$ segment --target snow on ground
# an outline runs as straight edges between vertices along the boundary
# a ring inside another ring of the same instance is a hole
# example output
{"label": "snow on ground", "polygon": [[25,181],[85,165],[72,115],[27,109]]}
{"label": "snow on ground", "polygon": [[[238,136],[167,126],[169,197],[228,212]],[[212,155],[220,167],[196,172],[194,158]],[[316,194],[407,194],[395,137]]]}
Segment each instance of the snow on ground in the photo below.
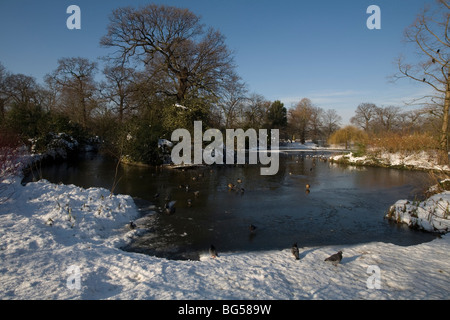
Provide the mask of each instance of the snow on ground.
{"label": "snow on ground", "polygon": [[[0,205],[0,299],[131,299],[186,300],[217,299],[246,300],[347,299],[450,299],[450,237],[446,235],[429,243],[406,247],[385,243],[371,243],[348,246],[300,247],[300,260],[295,260],[290,251],[290,243],[284,250],[261,252],[222,252],[218,249],[219,257],[215,259],[209,258],[206,247],[199,261],[172,261],[136,253],[124,252],[120,247],[139,233],[141,217],[131,197],[122,195],[109,196],[109,191],[101,188],[84,189],[71,185],[52,184],[44,180],[22,186],[18,179],[12,179],[8,187],[11,197]],[[327,263],[323,259],[342,249],[344,258],[337,267]],[[132,231],[129,227],[129,220],[135,220],[138,227]]]}

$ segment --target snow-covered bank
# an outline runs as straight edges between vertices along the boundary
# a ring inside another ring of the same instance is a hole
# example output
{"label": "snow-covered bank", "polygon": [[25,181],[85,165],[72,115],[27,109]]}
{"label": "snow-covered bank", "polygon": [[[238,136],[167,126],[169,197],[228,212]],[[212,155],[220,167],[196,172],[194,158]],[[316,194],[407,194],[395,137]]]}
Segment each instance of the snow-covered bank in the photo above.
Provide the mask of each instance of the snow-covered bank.
{"label": "snow-covered bank", "polygon": [[[263,252],[221,252],[219,247],[219,258],[211,259],[207,254],[207,248],[199,261],[171,261],[141,254],[121,251],[120,247],[139,232],[140,222],[136,219],[137,229],[129,229],[129,221],[139,217],[139,213],[130,196],[110,196],[108,190],[97,188],[84,189],[71,185],[57,185],[42,181],[22,186],[17,179],[7,186],[13,192],[9,200],[0,205],[0,299],[214,299],[270,299],[285,300],[308,299],[450,299],[450,237],[446,235],[431,242],[409,247],[402,247],[385,243],[372,243],[341,247],[302,247],[299,241],[300,260],[295,260],[290,251],[290,243],[284,250]],[[327,256],[343,249],[345,254],[341,264],[335,267],[323,261]]]}
{"label": "snow-covered bank", "polygon": [[390,209],[386,217],[399,223],[405,223],[411,227],[414,228],[431,232],[447,233],[450,229],[450,191],[444,191],[444,192],[436,194],[423,201],[398,200]]}
{"label": "snow-covered bank", "polygon": [[429,154],[423,151],[419,153],[404,154],[400,153],[393,153],[383,152],[376,156],[371,156],[367,155],[361,156],[356,156],[351,152],[347,154],[337,155],[329,158],[331,161],[349,164],[358,165],[376,166],[411,169],[424,170],[434,170],[444,172],[450,172],[450,168],[446,165],[437,165],[435,159],[430,158]]}

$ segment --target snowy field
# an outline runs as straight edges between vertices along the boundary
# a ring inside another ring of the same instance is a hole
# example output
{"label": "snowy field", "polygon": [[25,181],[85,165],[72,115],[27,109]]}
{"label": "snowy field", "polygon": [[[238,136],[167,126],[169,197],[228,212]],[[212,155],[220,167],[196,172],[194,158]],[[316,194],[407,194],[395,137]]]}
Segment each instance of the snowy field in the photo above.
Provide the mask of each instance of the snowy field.
{"label": "snowy field", "polygon": [[[71,185],[52,184],[44,180],[21,186],[19,179],[12,179],[0,197],[10,196],[0,206],[0,300],[32,299],[142,299],[165,300],[234,300],[371,299],[431,299],[441,300],[450,298],[450,237],[445,235],[428,243],[407,247],[402,247],[386,243],[371,243],[348,246],[303,247],[299,242],[300,260],[294,260],[289,243],[284,250],[263,252],[222,252],[218,249],[219,257],[214,259],[209,256],[206,248],[199,261],[172,261],[136,253],[124,252],[119,248],[139,233],[142,218],[131,197],[119,195],[110,197],[108,190],[98,188],[84,189]],[[343,250],[343,258],[340,264],[335,266],[323,260],[339,250]],[[130,220],[136,221],[137,228],[132,231],[129,227]]]}

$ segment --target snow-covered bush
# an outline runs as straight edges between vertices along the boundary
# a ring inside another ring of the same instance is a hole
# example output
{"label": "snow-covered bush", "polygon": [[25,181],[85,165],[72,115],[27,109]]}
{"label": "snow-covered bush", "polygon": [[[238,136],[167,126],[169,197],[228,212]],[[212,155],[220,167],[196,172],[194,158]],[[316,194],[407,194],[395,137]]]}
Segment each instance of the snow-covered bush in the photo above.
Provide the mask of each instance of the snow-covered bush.
{"label": "snow-covered bush", "polygon": [[51,132],[40,138],[30,139],[31,145],[31,151],[33,154],[40,153],[44,153],[49,156],[53,157],[54,159],[61,158],[65,159],[71,153],[77,150],[79,143],[76,139],[69,135],[65,133],[55,133]]}
{"label": "snow-covered bush", "polygon": [[450,191],[444,191],[444,192],[436,194],[423,201],[418,201],[400,200],[391,206],[386,216],[385,217],[398,223],[404,223],[413,228],[431,232],[446,233],[450,230]]}

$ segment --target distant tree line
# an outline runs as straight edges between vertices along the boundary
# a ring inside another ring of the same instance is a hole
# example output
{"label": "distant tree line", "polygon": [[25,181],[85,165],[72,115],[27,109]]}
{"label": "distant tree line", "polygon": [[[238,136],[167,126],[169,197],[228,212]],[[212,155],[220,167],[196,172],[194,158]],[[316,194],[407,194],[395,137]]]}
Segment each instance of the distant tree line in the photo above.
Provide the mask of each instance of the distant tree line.
{"label": "distant tree line", "polygon": [[427,109],[423,109],[423,108],[406,111],[400,107],[394,106],[380,107],[372,103],[361,103],[356,109],[355,114],[350,120],[352,124],[368,133],[374,134],[378,134],[390,132],[401,133],[407,134],[422,131],[436,132],[436,128],[438,125],[438,117],[437,117]]}
{"label": "distant tree line", "polygon": [[[323,110],[306,97],[290,108],[286,108],[281,101],[268,101],[263,95],[249,91],[247,85],[237,73],[232,53],[225,44],[225,38],[220,32],[201,23],[200,18],[189,10],[168,6],[151,4],[137,8],[127,7],[112,11],[106,33],[100,40],[101,46],[111,49],[111,54],[95,61],[80,57],[65,57],[58,60],[56,69],[49,72],[40,84],[32,76],[11,73],[0,64],[0,130],[16,133],[27,144],[31,138],[39,141],[43,149],[53,133],[64,132],[81,142],[88,141],[94,136],[100,137],[105,147],[118,157],[127,155],[131,161],[155,164],[161,161],[158,139],[170,139],[171,133],[178,128],[192,129],[195,120],[201,120],[205,129],[209,127],[223,130],[227,128],[271,128],[280,130],[280,137],[285,140],[311,141],[326,144],[342,127],[342,119],[335,109]],[[420,131],[428,131],[438,136],[441,151],[447,150],[448,106],[450,102],[450,86],[448,78],[448,46],[432,47],[424,65],[426,77],[423,82],[437,87],[437,103],[417,111],[405,111],[398,107],[381,107],[371,103],[361,103],[350,122],[369,136],[387,132],[409,134]],[[428,19],[416,23],[411,30],[426,31]],[[404,76],[412,76],[412,67],[400,63],[400,70]],[[442,73],[436,75],[432,73],[433,68]],[[448,7],[445,1],[437,1],[443,6]]]}
{"label": "distant tree line", "polygon": [[307,98],[303,98],[297,105],[289,110],[288,115],[288,131],[290,139],[299,141],[304,144],[307,140],[311,140],[315,143],[321,143],[325,144],[333,133],[340,128],[342,121],[342,117],[338,114],[336,110],[332,109],[325,110],[314,105],[311,100]]}

